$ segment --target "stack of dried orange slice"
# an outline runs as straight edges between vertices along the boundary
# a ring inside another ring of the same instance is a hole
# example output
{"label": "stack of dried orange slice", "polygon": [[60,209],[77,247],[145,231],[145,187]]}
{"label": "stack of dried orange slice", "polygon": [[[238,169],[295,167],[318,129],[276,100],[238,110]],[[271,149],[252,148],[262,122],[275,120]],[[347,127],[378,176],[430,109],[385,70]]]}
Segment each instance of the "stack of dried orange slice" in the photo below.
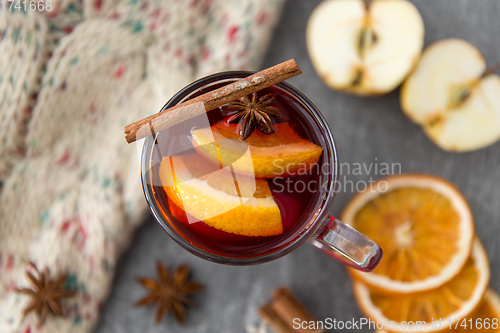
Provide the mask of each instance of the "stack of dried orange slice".
{"label": "stack of dried orange slice", "polygon": [[483,329],[493,332],[500,332],[500,303],[498,295],[488,288],[490,273],[487,255],[480,241],[474,234],[474,222],[468,203],[456,187],[444,180],[433,176],[416,174],[404,174],[383,179],[364,191],[357,194],[344,209],[341,219],[372,239],[384,249],[384,257],[379,267],[373,273],[365,273],[349,268],[352,277],[355,297],[362,311],[373,321],[373,325],[382,332],[434,332],[450,330],[476,331]]}

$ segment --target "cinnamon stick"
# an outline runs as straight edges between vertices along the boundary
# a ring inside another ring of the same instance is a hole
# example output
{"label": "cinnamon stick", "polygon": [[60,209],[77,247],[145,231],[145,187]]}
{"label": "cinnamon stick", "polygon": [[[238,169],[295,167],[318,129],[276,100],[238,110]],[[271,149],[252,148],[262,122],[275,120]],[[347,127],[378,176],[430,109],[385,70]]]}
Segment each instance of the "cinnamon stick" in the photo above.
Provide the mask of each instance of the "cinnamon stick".
{"label": "cinnamon stick", "polygon": [[289,288],[285,287],[281,287],[272,293],[272,301],[259,308],[259,315],[275,330],[279,333],[324,333],[324,330],[316,329],[306,329],[294,327],[294,319],[298,318],[300,323],[307,321],[307,322],[316,321],[316,320],[304,306],[298,301]]}
{"label": "cinnamon stick", "polygon": [[302,72],[295,61],[292,59],[254,74],[204,94],[163,111],[128,125],[124,129],[126,142],[130,143],[156,133],[187,120],[216,108],[244,96],[273,85],[297,75]]}
{"label": "cinnamon stick", "polygon": [[293,333],[293,329],[289,326],[287,322],[282,319],[276,312],[270,303],[262,306],[259,310],[259,315],[264,319],[267,324],[273,328],[276,332],[281,333]]}

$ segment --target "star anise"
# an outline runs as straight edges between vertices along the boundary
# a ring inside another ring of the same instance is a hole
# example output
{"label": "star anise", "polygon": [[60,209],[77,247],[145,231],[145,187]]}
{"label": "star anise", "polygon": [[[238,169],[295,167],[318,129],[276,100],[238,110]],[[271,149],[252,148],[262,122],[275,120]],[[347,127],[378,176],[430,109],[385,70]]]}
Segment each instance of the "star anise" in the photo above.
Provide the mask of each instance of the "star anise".
{"label": "star anise", "polygon": [[190,268],[184,263],[171,272],[162,263],[157,261],[157,269],[158,281],[150,278],[139,278],[137,281],[150,291],[148,295],[138,301],[135,306],[142,306],[149,305],[154,303],[158,304],[155,321],[158,324],[165,315],[172,311],[177,321],[182,324],[185,319],[185,306],[193,306],[194,304],[188,296],[197,292],[204,288],[202,284],[192,281],[188,281]]}
{"label": "star anise", "polygon": [[67,275],[61,274],[55,280],[51,280],[49,270],[47,267],[42,274],[31,261],[30,265],[35,269],[39,276],[38,280],[31,272],[27,271],[27,276],[35,287],[32,289],[24,288],[20,289],[16,289],[16,291],[31,296],[32,300],[23,311],[24,317],[32,311],[37,313],[40,319],[41,324],[44,323],[49,311],[58,316],[62,316],[61,299],[72,297],[76,294],[75,292],[64,288],[63,285],[67,279]]}
{"label": "star anise", "polygon": [[241,122],[241,126],[240,135],[242,136],[242,140],[246,140],[253,132],[256,128],[261,132],[265,134],[270,134],[275,133],[272,117],[276,119],[280,119],[285,118],[278,108],[270,105],[277,94],[272,93],[264,95],[257,100],[257,93],[253,92],[250,96],[244,96],[237,100],[222,106],[221,109],[229,114],[231,118],[227,119],[229,123],[237,123]]}

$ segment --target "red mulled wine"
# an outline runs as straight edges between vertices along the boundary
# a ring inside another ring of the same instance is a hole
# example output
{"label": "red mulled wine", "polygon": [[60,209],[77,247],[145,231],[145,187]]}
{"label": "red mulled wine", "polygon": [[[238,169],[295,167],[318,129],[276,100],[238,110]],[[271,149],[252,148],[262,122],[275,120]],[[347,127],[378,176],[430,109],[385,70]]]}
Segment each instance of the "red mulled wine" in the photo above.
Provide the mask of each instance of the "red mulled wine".
{"label": "red mulled wine", "polygon": [[[159,133],[153,148],[151,168],[151,181],[155,199],[165,219],[178,234],[195,246],[211,253],[234,257],[250,257],[275,251],[287,245],[307,229],[314,206],[321,198],[320,186],[329,166],[325,166],[320,141],[314,128],[307,126],[311,122],[306,119],[305,106],[285,90],[273,86],[236,101],[229,106],[216,109]],[[195,92],[190,98],[222,86],[216,83]],[[255,127],[246,140],[242,141],[246,127]],[[246,158],[248,163],[238,163]]]}

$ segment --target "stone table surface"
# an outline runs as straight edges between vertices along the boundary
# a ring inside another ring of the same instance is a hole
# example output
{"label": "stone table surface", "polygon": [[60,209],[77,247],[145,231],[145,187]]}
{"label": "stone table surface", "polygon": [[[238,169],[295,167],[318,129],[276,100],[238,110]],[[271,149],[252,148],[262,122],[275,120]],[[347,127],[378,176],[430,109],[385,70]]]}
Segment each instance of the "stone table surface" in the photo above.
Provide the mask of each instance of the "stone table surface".
{"label": "stone table surface", "polygon": [[[195,257],[181,248],[164,233],[151,217],[137,232],[132,244],[120,261],[110,297],[103,307],[97,333],[160,332],[172,332],[243,333],[247,324],[258,323],[257,308],[267,300],[271,291],[278,286],[288,285],[317,319],[333,318],[346,321],[363,317],[353,298],[350,280],[343,266],[309,245],[305,245],[289,255],[273,262],[253,267],[232,267],[214,264]],[[286,4],[269,51],[262,66],[267,67],[294,57],[304,73],[290,81],[313,100],[326,117],[334,133],[341,163],[400,163],[403,172],[425,172],[443,177],[456,184],[468,200],[475,218],[477,233],[483,242],[489,255],[492,272],[491,287],[500,292],[500,256],[493,255],[500,250],[500,170],[498,163],[500,156],[500,143],[479,151],[461,154],[444,152],[435,146],[418,126],[412,123],[401,111],[399,103],[399,90],[379,98],[362,98],[335,92],[326,87],[315,73],[308,56],[305,44],[305,28],[310,13],[320,1],[314,0],[289,0]],[[426,25],[425,45],[444,38],[457,37],[471,42],[480,49],[490,66],[500,59],[500,0],[444,0],[432,1],[416,0],[415,4],[419,9]],[[195,297],[198,306],[189,310],[186,326],[180,327],[170,316],[155,327],[153,308],[134,308],[133,303],[144,295],[145,291],[136,281],[137,276],[154,276],[157,258],[171,266],[187,261],[193,268],[193,278],[206,284],[207,289]],[[351,189],[338,193],[332,212],[337,215],[354,194]],[[341,176],[356,183],[382,177],[372,170],[370,174],[355,175],[344,172]]]}

